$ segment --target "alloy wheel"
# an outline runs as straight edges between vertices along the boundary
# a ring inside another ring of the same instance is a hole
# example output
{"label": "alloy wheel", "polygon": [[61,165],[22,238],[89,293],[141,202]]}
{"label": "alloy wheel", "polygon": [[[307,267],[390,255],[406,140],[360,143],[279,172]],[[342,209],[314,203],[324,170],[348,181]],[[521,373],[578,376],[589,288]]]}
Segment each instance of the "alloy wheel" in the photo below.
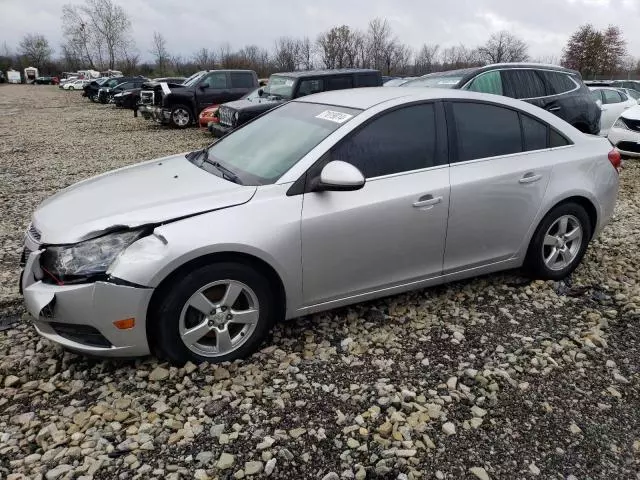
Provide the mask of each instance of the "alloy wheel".
{"label": "alloy wheel", "polygon": [[236,280],[222,280],[205,285],[192,295],[182,309],[179,321],[179,332],[181,340],[187,348],[198,355],[211,358],[226,355],[236,350],[250,338],[256,327],[259,317],[259,305],[257,296],[253,290],[245,284]]}
{"label": "alloy wheel", "polygon": [[546,232],[543,243],[542,250],[543,261],[548,268],[553,271],[559,271],[565,269],[575,260],[579,253],[583,242],[583,229],[578,219],[572,215],[563,215],[554,221]]}
{"label": "alloy wheel", "polygon": [[189,122],[190,118],[190,114],[184,109],[180,108],[173,111],[172,116],[173,121],[175,125],[182,127],[182,126],[186,126]]}

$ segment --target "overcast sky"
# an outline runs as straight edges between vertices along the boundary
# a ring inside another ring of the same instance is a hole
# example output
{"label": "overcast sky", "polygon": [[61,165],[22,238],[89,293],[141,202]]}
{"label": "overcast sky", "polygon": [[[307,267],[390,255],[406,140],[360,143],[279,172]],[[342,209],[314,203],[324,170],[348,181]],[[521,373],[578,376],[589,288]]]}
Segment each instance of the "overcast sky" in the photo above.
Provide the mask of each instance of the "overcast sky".
{"label": "overcast sky", "polygon": [[[640,0],[325,0],[318,2],[299,0],[279,0],[263,1],[235,0],[228,2],[201,0],[114,0],[125,8],[131,18],[137,51],[144,58],[150,58],[151,41],[154,30],[162,32],[172,54],[189,55],[201,47],[215,48],[227,40],[235,49],[247,44],[257,44],[270,49],[278,36],[309,37],[314,40],[318,33],[340,24],[365,29],[369,20],[377,16],[387,18],[400,40],[416,48],[426,42],[448,46],[462,43],[468,46],[475,46],[484,42],[491,32],[507,29],[524,38],[530,46],[531,57],[560,55],[567,38],[579,25],[588,22],[602,28],[611,23],[621,27],[628,42],[629,53],[640,58]],[[14,50],[25,33],[38,33],[47,36],[57,52],[62,41],[61,26],[61,12],[63,4],[80,2],[77,0],[0,0],[0,44],[5,41]]]}

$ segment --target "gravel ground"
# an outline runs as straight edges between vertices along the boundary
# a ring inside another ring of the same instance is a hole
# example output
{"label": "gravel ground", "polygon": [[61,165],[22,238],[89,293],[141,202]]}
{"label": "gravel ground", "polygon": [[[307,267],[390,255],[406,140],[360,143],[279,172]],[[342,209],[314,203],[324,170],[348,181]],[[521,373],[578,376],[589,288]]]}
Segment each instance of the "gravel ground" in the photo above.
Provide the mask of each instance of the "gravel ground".
{"label": "gravel ground", "polygon": [[276,328],[266,348],[246,361],[219,366],[170,367],[151,358],[121,362],[90,360],[68,353],[37,337],[26,321],[16,287],[22,233],[36,204],[58,189],[86,177],[140,160],[201,147],[211,139],[197,130],[179,131],[159,128],[122,111],[88,103],[78,95],[49,87],[5,86],[0,89],[0,319],[22,319],[0,335],[0,478],[65,478],[270,478],[321,479],[491,478],[614,479],[640,478],[640,249],[640,163],[626,162],[616,216],[601,236],[593,242],[581,267],[565,282],[531,282],[511,272],[402,295],[283,323]]}

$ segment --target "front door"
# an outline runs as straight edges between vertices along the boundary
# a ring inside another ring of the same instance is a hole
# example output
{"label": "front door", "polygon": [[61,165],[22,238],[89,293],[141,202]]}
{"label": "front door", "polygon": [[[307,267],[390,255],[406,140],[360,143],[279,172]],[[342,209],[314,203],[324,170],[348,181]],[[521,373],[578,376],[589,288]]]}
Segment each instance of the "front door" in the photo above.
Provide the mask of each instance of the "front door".
{"label": "front door", "polygon": [[208,106],[227,102],[231,94],[231,90],[228,77],[226,72],[212,72],[207,75],[199,84],[196,90],[196,100],[198,108],[198,113]]}
{"label": "front door", "polygon": [[447,108],[453,155],[450,169],[451,195],[444,265],[445,274],[491,264],[511,258],[519,251],[540,209],[554,163],[553,155],[549,153],[550,127],[528,115],[496,105],[476,102],[452,102]]}
{"label": "front door", "polygon": [[344,139],[329,152],[325,161],[340,160],[348,162],[359,168],[368,180],[362,190],[347,192],[311,192],[304,195],[301,227],[304,301],[307,306],[441,275],[449,200],[449,168],[439,147],[444,140],[436,135],[435,103],[404,107],[377,117]]}

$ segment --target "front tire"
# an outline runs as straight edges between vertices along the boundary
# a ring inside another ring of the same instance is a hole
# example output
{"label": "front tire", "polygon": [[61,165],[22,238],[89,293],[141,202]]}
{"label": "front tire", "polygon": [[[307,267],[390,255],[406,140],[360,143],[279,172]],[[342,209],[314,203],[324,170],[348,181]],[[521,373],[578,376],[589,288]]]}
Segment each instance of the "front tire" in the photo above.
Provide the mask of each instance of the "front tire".
{"label": "front tire", "polygon": [[525,262],[525,269],[529,275],[535,278],[546,280],[562,280],[572,273],[578,266],[584,255],[592,234],[591,220],[583,207],[576,203],[571,202],[557,206],[546,215],[538,227],[531,241]]}
{"label": "front tire", "polygon": [[170,121],[171,125],[177,128],[186,128],[192,124],[193,120],[193,115],[190,108],[185,105],[176,105],[172,107],[170,117]]}
{"label": "front tire", "polygon": [[218,363],[246,357],[258,349],[274,323],[278,310],[274,302],[276,297],[265,277],[250,267],[241,263],[221,262],[200,267],[180,278],[166,289],[157,306],[146,321],[151,322],[154,333],[152,340],[157,354],[180,366],[188,361],[198,364],[203,362]]}

